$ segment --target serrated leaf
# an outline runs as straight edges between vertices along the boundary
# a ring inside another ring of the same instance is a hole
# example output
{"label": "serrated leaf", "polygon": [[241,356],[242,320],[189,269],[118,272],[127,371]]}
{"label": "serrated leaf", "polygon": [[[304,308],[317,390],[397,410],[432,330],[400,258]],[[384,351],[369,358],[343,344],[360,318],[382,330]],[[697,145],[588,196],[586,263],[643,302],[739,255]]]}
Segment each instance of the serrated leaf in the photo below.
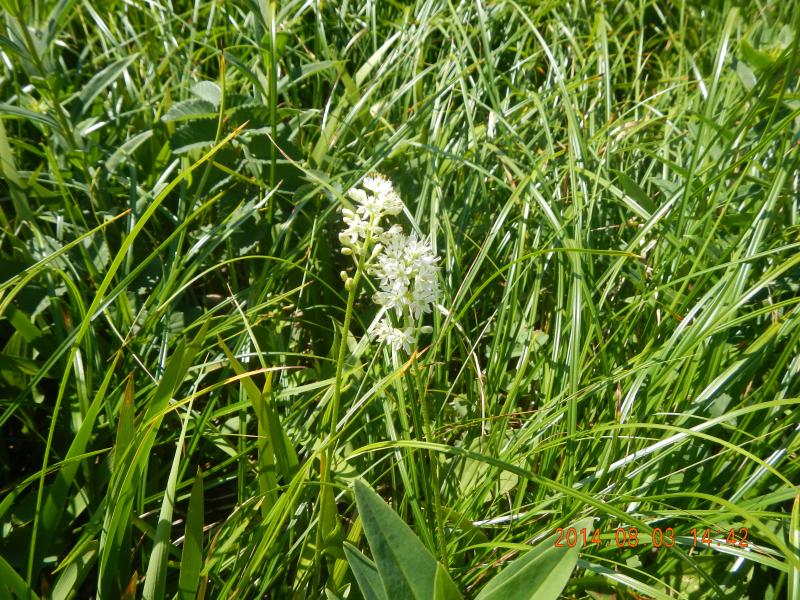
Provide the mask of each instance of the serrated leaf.
{"label": "serrated leaf", "polygon": [[366,536],[387,596],[393,600],[429,600],[434,597],[437,568],[439,564],[410,528],[368,485],[357,480],[354,487],[357,506],[362,520]]}
{"label": "serrated leaf", "polygon": [[161,119],[164,122],[172,122],[196,119],[212,119],[217,118],[218,114],[215,106],[211,103],[205,100],[197,99],[191,99],[174,104]]}
{"label": "serrated leaf", "polygon": [[[573,547],[556,547],[557,535],[549,537],[505,568],[486,585],[475,600],[557,600],[566,585],[577,562],[581,550],[580,536],[577,544]],[[582,528],[591,529],[592,519],[586,518],[572,525],[578,532]]]}
{"label": "serrated leaf", "polygon": [[200,99],[210,103],[217,108],[222,100],[222,92],[219,85],[211,81],[200,81],[191,87],[191,92]]}
{"label": "serrated leaf", "polygon": [[194,149],[213,145],[215,141],[217,132],[217,125],[216,121],[206,119],[186,123],[177,128],[169,143],[176,154],[184,153]]}
{"label": "serrated leaf", "polygon": [[366,600],[386,600],[386,594],[377,569],[375,564],[349,543],[345,542],[343,545],[346,558],[362,594]]}

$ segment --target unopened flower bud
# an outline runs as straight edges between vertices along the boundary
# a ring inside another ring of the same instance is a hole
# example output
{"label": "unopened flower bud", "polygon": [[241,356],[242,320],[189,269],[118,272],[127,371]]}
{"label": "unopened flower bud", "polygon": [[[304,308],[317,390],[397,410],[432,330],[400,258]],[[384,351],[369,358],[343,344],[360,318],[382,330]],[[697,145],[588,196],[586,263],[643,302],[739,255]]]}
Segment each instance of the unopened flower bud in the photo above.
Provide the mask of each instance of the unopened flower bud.
{"label": "unopened flower bud", "polygon": [[346,255],[352,255],[353,253],[352,249],[348,247],[343,247],[341,250],[341,254]]}
{"label": "unopened flower bud", "polygon": [[354,282],[353,278],[349,277],[347,277],[344,282],[344,286],[347,291],[350,291],[353,286]]}
{"label": "unopened flower bud", "polygon": [[346,271],[342,270],[340,273],[340,277],[343,282],[344,282],[348,279],[348,275]]}
{"label": "unopened flower bud", "polygon": [[424,334],[427,334],[432,333],[433,329],[433,327],[431,326],[423,326],[420,328],[420,332]]}

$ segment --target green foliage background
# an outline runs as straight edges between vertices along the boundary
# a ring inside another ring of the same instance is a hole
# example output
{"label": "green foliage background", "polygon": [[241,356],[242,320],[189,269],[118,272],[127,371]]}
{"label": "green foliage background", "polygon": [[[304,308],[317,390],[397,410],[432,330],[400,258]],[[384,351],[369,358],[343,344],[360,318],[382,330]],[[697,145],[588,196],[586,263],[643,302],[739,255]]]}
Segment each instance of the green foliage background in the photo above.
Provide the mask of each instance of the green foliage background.
{"label": "green foliage background", "polygon": [[[359,2],[0,0],[0,582],[0,592],[25,597],[231,597],[358,597],[342,543],[367,550],[353,496],[354,479],[366,479],[419,536],[464,594],[472,598],[503,565],[568,523],[592,516],[603,543],[586,545],[563,595],[569,598],[800,598],[798,483],[800,334],[798,12],[790,2],[512,1]],[[412,225],[431,237],[441,259],[444,296],[416,357],[407,361],[361,339],[375,311],[366,288],[355,303],[340,409],[331,410],[337,352],[347,300],[338,273],[352,264],[337,251],[343,192],[373,169],[390,176],[405,200]],[[656,549],[650,542],[653,528],[674,528],[675,547]],[[614,535],[619,528],[638,528],[639,546],[617,548]],[[691,529],[722,531],[711,545],[693,543]],[[748,530],[748,548],[723,542],[731,528]]]}

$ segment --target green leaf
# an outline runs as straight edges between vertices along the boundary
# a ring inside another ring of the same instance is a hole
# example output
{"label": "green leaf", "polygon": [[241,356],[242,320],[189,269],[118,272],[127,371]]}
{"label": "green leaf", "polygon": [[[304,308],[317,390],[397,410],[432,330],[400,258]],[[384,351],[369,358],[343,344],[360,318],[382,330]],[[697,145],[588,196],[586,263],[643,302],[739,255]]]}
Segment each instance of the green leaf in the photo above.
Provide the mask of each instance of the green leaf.
{"label": "green leaf", "polygon": [[434,585],[434,600],[460,600],[463,598],[444,567],[441,563],[437,563],[437,567]]}
{"label": "green leaf", "polygon": [[216,107],[218,107],[222,99],[222,91],[217,83],[210,81],[200,81],[191,88],[192,93],[199,98],[211,104]]}
{"label": "green leaf", "polygon": [[277,466],[284,478],[288,481],[298,470],[299,462],[296,452],[281,423],[277,412],[273,404],[271,387],[272,373],[267,371],[265,387],[262,394],[249,376],[244,376],[247,372],[224,343],[220,340],[219,342],[235,373],[240,377],[248,397],[252,404],[260,425],[264,431],[259,430],[260,442],[264,444],[271,444]]}
{"label": "green leaf", "polygon": [[[795,497],[789,527],[789,548],[794,550],[796,556],[800,559],[800,495]],[[790,564],[790,568],[788,586],[788,600],[800,600],[800,569],[796,562]]]}
{"label": "green leaf", "polygon": [[[125,561],[128,545],[125,541],[129,531],[133,498],[140,484],[140,478],[145,466],[169,401],[188,371],[205,338],[210,320],[206,320],[195,337],[188,345],[182,339],[169,360],[162,376],[148,403],[140,431],[134,434],[129,432],[123,435],[122,428],[130,427],[130,421],[120,420],[119,444],[124,443],[125,436],[132,435],[139,440],[130,442],[128,451],[121,452],[118,448],[114,458],[114,473],[107,500],[111,509],[106,513],[103,530],[105,534],[101,539],[100,584],[100,596],[116,596],[120,577],[127,578],[127,568],[119,568],[119,561]],[[176,463],[180,453],[180,444],[176,452],[162,504],[153,552],[150,559],[145,584],[145,598],[158,597],[166,564],[166,546],[169,534],[172,510],[177,473]]]}
{"label": "green leaf", "polygon": [[345,542],[343,545],[346,558],[349,565],[355,577],[362,594],[366,600],[386,600],[386,594],[377,569],[375,564],[349,543]]}
{"label": "green leaf", "polygon": [[203,537],[204,497],[202,473],[198,468],[191,491],[181,558],[181,563],[179,579],[179,599],[184,600],[191,600],[195,598],[200,578],[203,556]]}
{"label": "green leaf", "polygon": [[113,172],[122,161],[131,157],[138,147],[153,136],[153,130],[147,130],[132,137],[125,142],[118,148],[114,152],[106,161],[105,165],[109,172]]}
{"label": "green leaf", "polygon": [[749,91],[756,85],[757,79],[752,70],[742,61],[738,61],[736,65],[736,72],[745,88]]}
{"label": "green leaf", "polygon": [[81,554],[69,563],[69,564],[60,574],[53,588],[51,596],[51,600],[66,600],[73,597],[77,593],[83,582],[93,566],[97,557],[99,543],[95,540],[92,540],[83,548]]}
{"label": "green leaf", "polygon": [[191,121],[177,128],[170,141],[174,153],[181,154],[189,151],[195,149],[213,145],[215,141],[217,133],[217,123],[212,120],[207,119]]}
{"label": "green leaf", "polygon": [[[102,381],[82,422],[70,445],[65,458],[65,463],[50,486],[42,506],[41,527],[41,544],[37,553],[38,560],[45,556],[51,542],[57,536],[66,506],[69,504],[67,496],[82,461],[71,460],[85,453],[86,449],[89,444],[96,420],[104,405],[107,391],[115,371],[120,355],[116,354]],[[117,450],[121,442],[120,431],[124,429],[125,439],[129,440],[133,434],[133,381],[129,378],[119,415],[119,425],[117,441]]]}
{"label": "green leaf", "polygon": [[209,119],[218,117],[218,113],[215,106],[206,100],[194,99],[175,103],[160,120],[167,122],[183,121],[193,119]]}
{"label": "green leaf", "polygon": [[0,555],[0,598],[16,598],[20,600],[36,600],[38,597],[19,574],[14,570],[4,558]]}
{"label": "green leaf", "polygon": [[118,60],[105,68],[90,79],[82,89],[79,95],[78,99],[80,106],[79,114],[83,114],[97,96],[120,76],[130,64],[138,58],[138,54],[135,53],[131,55]]}
{"label": "green leaf", "polygon": [[[355,484],[355,494],[358,510],[363,522],[364,530],[387,596],[393,600],[429,600],[435,596],[435,589],[438,565],[436,560],[409,527],[367,484],[357,480]],[[443,582],[439,586],[446,587],[447,583]]]}
{"label": "green leaf", "polygon": [[58,122],[50,116],[46,114],[32,111],[24,108],[4,103],[0,103],[0,114],[11,115],[25,118],[45,124],[54,129],[58,129]]}
{"label": "green leaf", "polygon": [[241,384],[254,410],[258,424],[258,469],[259,491],[264,498],[263,511],[265,515],[277,500],[277,478],[275,462],[274,439],[270,434],[266,405],[261,393],[256,385],[249,376],[245,376],[246,371],[224,342],[220,338],[219,343],[234,371],[240,377]]}
{"label": "green leaf", "polygon": [[160,510],[152,551],[148,565],[142,595],[142,600],[152,600],[165,598],[167,566],[167,559],[172,546],[170,538],[174,507],[183,446],[187,428],[191,413],[191,402],[186,413],[178,440]]}
{"label": "green leaf", "polygon": [[[577,562],[581,547],[580,539],[574,547],[557,547],[555,544],[558,539],[556,534],[540,542],[537,546],[515,561],[490,581],[475,600],[557,600],[566,585]],[[582,528],[591,529],[592,518],[586,518],[572,525],[578,532]]]}
{"label": "green leaf", "polygon": [[619,180],[620,186],[627,196],[634,201],[649,214],[653,214],[657,211],[657,207],[645,191],[640,187],[638,183],[622,171],[615,171]]}

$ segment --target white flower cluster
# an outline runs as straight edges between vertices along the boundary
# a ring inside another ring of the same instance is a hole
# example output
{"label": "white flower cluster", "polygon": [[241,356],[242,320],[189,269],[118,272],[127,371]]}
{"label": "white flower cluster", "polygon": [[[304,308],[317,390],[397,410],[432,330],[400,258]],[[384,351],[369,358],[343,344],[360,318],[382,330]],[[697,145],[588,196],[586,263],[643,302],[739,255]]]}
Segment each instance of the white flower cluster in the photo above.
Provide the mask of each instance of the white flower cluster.
{"label": "white flower cluster", "polygon": [[384,231],[379,222],[386,215],[397,215],[403,210],[403,203],[399,196],[393,189],[392,182],[380,175],[367,176],[362,184],[364,189],[351,188],[347,193],[358,206],[355,212],[349,209],[342,209],[343,219],[347,228],[339,234],[339,239],[345,249],[349,249],[351,253],[359,253],[363,250],[362,245],[372,241]]}
{"label": "white flower cluster", "polygon": [[384,306],[387,310],[394,309],[397,317],[401,318],[406,310],[416,321],[425,313],[430,312],[430,305],[436,301],[439,293],[437,277],[438,267],[436,263],[439,259],[433,252],[431,246],[425,241],[419,240],[414,232],[407,237],[396,224],[382,235],[383,250],[377,257],[377,263],[370,272],[379,279],[380,289],[374,296],[375,302]]}
{"label": "white flower cluster", "polygon": [[[387,230],[381,226],[381,220],[388,215],[395,216],[403,210],[403,203],[390,181],[383,176],[375,174],[368,177],[362,183],[363,189],[351,188],[347,194],[357,205],[356,210],[342,209],[346,229],[338,235],[345,254],[353,254],[367,272],[378,280],[378,290],[372,299],[382,307],[383,318],[369,331],[373,338],[409,354],[419,328],[408,324],[419,321],[439,296],[437,257],[428,241],[419,239],[415,233],[406,236],[401,226],[394,224]],[[406,325],[400,329],[391,323],[391,312],[397,320]]]}

